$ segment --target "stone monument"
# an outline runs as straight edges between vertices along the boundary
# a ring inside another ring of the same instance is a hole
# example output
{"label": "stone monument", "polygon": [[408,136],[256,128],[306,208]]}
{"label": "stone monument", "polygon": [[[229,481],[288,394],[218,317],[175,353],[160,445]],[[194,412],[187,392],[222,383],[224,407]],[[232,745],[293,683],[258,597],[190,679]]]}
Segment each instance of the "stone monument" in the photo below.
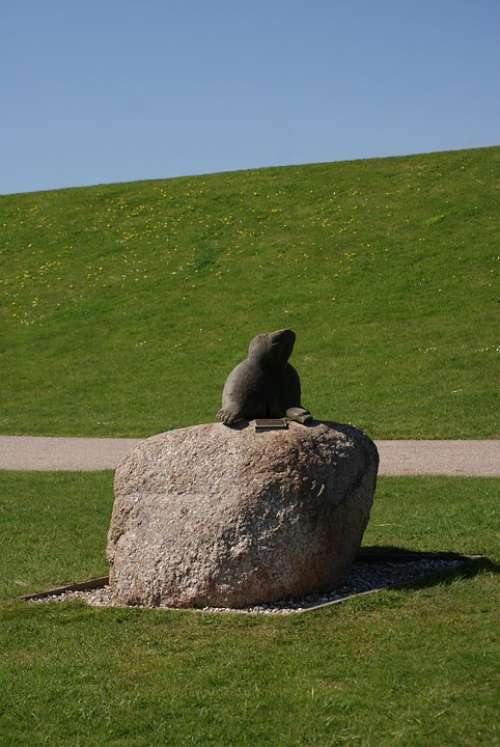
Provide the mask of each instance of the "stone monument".
{"label": "stone monument", "polygon": [[[223,422],[184,428],[156,435],[140,443],[117,469],[115,476],[115,500],[107,546],[113,602],[126,605],[189,607],[243,607],[329,590],[341,583],[359,549],[373,503],[379,458],[374,443],[358,429],[332,422],[318,422],[301,406],[300,378],[288,361],[296,337],[291,330],[281,330],[252,339],[248,357],[228,375],[219,416]],[[253,419],[283,418],[284,429],[257,431]]]}

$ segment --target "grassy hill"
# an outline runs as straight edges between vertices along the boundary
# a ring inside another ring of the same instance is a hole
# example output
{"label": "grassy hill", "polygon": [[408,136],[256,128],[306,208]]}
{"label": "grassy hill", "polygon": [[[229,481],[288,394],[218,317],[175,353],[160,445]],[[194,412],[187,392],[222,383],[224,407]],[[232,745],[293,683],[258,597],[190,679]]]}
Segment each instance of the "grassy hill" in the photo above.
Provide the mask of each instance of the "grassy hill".
{"label": "grassy hill", "polygon": [[227,372],[246,354],[248,342],[257,332],[290,327],[298,333],[293,362],[301,373],[304,403],[319,417],[355,423],[374,437],[499,437],[498,375],[500,359],[500,148],[251,171],[0,197],[0,359],[1,385],[0,432],[13,434],[142,435],[213,419]]}

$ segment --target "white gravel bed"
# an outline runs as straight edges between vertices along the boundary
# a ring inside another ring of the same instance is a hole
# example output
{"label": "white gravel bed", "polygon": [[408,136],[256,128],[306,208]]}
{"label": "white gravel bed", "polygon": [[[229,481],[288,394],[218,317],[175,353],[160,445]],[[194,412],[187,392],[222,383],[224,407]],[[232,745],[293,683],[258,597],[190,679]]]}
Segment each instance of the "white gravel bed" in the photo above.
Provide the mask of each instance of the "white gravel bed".
{"label": "white gravel bed", "polygon": [[[405,584],[441,571],[454,571],[468,561],[460,559],[426,558],[412,561],[360,562],[354,564],[346,580],[343,585],[327,593],[308,595],[299,599],[285,600],[238,609],[219,607],[204,607],[201,611],[214,613],[273,614],[286,615],[304,611],[322,605],[342,601],[352,596]],[[97,589],[81,591],[67,591],[32,600],[38,602],[60,602],[79,598],[91,606],[118,607],[122,606],[113,603],[109,585]],[[175,609],[162,604],[161,609]]]}

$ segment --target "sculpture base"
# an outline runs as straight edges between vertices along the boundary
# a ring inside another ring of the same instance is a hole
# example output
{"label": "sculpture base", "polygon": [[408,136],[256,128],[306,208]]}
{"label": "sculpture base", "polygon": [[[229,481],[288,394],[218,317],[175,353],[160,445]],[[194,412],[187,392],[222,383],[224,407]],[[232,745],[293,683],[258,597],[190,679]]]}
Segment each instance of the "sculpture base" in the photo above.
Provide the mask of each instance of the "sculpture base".
{"label": "sculpture base", "polygon": [[312,427],[290,422],[288,429],[256,433],[252,428],[232,429],[220,424],[201,425],[160,434],[139,444],[115,473],[115,501],[108,539],[111,590],[114,602],[134,605],[188,607],[241,607],[328,590],[341,582],[358,551],[367,524],[374,495],[378,463],[377,448],[362,432],[345,425],[315,422]]}

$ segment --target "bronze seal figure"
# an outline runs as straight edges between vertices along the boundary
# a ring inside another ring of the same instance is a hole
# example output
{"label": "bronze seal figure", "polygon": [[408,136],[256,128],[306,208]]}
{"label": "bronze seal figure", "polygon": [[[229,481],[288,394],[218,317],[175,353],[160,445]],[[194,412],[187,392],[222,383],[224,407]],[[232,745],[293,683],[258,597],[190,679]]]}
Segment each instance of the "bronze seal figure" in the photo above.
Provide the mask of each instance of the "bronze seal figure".
{"label": "bronze seal figure", "polygon": [[249,347],[248,357],[237,365],[228,376],[224,386],[222,398],[222,407],[216,415],[224,424],[229,426],[238,421],[262,418],[280,418],[285,417],[303,423],[312,421],[311,413],[301,406],[301,387],[298,373],[288,360],[292,352],[296,336],[292,330],[285,329],[269,333],[260,334],[253,338]]}

